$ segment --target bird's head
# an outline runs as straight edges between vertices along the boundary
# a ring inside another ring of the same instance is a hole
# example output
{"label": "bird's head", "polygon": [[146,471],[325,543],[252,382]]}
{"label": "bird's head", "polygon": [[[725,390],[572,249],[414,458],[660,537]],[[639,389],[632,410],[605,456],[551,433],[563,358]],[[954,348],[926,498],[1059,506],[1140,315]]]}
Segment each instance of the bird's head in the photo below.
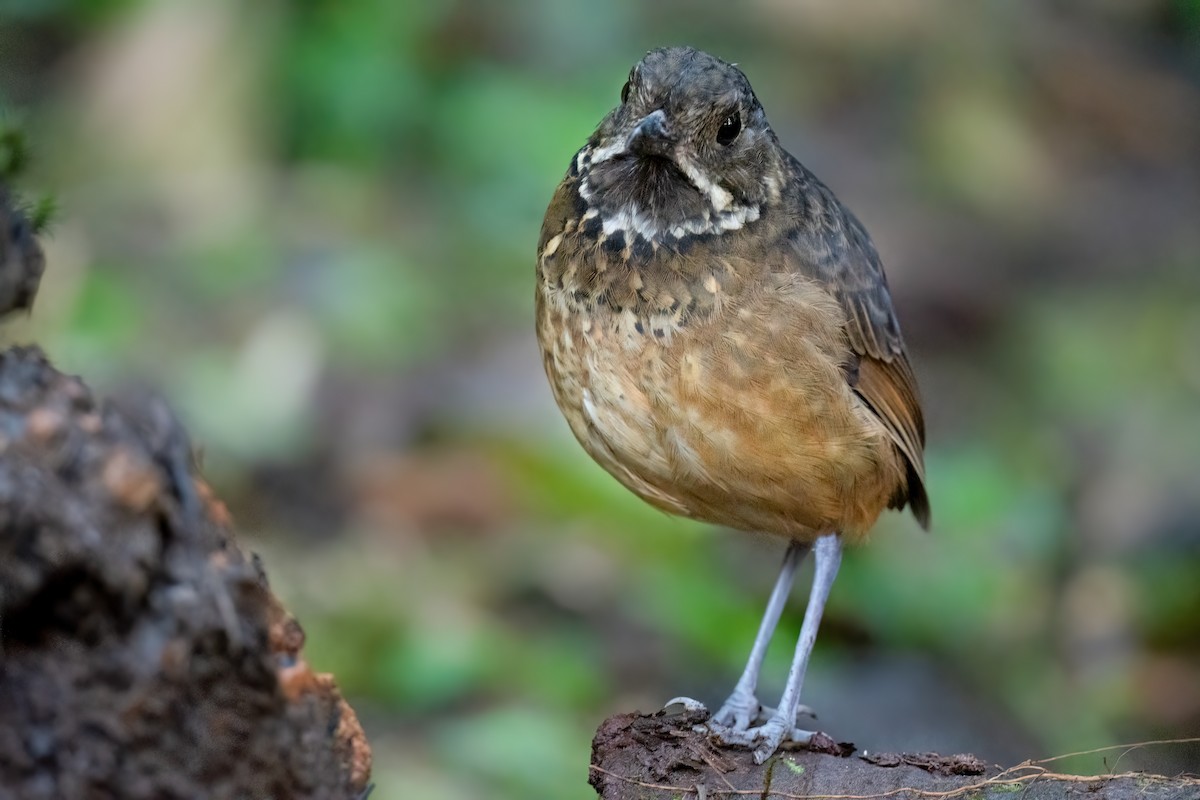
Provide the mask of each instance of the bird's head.
{"label": "bird's head", "polygon": [[652,49],[631,71],[620,95],[621,103],[604,118],[578,157],[582,194],[608,228],[650,238],[720,233],[741,228],[760,217],[766,205],[778,200],[784,179],[780,146],[745,75],[737,67],[690,47]]}

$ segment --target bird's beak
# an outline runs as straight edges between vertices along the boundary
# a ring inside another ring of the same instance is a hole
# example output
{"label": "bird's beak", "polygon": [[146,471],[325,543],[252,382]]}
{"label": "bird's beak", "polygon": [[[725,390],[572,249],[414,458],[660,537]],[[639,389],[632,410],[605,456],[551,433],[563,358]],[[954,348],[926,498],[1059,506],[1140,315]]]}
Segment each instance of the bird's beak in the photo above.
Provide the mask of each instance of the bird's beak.
{"label": "bird's beak", "polygon": [[626,140],[626,150],[637,155],[668,157],[672,152],[675,142],[668,129],[666,114],[662,109],[658,109],[642,118],[636,125]]}

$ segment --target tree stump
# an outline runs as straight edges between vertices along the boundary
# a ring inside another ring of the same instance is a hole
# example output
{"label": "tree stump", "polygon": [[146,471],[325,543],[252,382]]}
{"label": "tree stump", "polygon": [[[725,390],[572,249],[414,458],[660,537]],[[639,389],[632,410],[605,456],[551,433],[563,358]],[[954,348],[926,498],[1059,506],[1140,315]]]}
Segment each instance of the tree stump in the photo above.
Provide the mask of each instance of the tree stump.
{"label": "tree stump", "polygon": [[329,676],[312,673],[302,657],[303,631],[272,596],[262,566],[236,546],[227,512],[195,473],[187,436],[161,401],[147,401],[127,408],[98,401],[80,379],[58,373],[37,348],[16,348],[0,353],[0,798],[356,798],[366,794],[371,754],[361,727]]}

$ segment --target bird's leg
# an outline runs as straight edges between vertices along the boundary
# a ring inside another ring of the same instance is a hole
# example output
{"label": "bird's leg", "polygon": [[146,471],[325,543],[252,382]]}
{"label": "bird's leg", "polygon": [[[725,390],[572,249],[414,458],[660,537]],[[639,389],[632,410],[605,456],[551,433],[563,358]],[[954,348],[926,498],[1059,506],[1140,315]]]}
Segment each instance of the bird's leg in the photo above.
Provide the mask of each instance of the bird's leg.
{"label": "bird's leg", "polygon": [[795,730],[795,721],[801,691],[809,659],[814,645],[826,602],[840,566],[842,551],[841,539],[836,533],[819,538],[815,546],[815,570],[809,600],[792,664],[776,713],[759,730],[759,744],[754,753],[756,763],[762,764],[771,756],[786,737],[799,742],[807,742],[813,735],[809,732]]}
{"label": "bird's leg", "polygon": [[712,717],[712,723],[730,728],[735,731],[745,731],[759,716],[760,706],[755,693],[760,670],[771,639],[791,590],[797,568],[811,549],[808,543],[792,540],[786,551],[780,572],[771,594],[757,633],[745,668],[732,693],[722,706]]}
{"label": "bird's leg", "polygon": [[757,745],[754,754],[755,762],[761,764],[772,755],[785,738],[802,743],[809,741],[812,733],[795,729],[795,720],[806,670],[826,601],[840,566],[842,547],[840,537],[835,533],[817,539],[815,547],[815,571],[808,604],[793,661],[781,699],[775,712],[764,725],[738,732],[728,728],[719,728],[713,731],[725,743],[748,746]]}

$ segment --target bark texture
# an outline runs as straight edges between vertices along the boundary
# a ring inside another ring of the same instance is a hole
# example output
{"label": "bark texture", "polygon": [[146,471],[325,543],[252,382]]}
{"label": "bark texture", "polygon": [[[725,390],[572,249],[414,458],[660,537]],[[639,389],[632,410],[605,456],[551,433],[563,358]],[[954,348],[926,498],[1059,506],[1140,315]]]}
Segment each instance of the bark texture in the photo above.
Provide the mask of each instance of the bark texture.
{"label": "bark texture", "polygon": [[611,717],[602,724],[594,737],[590,782],[602,800],[667,800],[747,797],[756,800],[866,800],[873,797],[912,800],[919,798],[990,800],[1017,798],[1024,800],[1195,800],[1200,797],[1200,778],[1134,774],[1085,777],[1055,774],[1032,763],[1004,770],[970,755],[906,754],[852,755],[853,747],[822,739],[816,744],[822,752],[808,750],[781,752],[761,766],[755,765],[750,751],[716,747],[706,734],[692,729],[706,717],[694,712],[669,716],[661,713],[653,715],[628,714]]}
{"label": "bark texture", "polygon": [[121,406],[99,402],[79,379],[56,372],[37,348],[16,348],[0,353],[0,798],[355,798],[366,792],[371,754],[358,721],[328,675],[313,674],[302,657],[303,631],[273,597],[260,564],[235,544],[227,512],[195,474],[187,436],[161,401],[150,400]]}

